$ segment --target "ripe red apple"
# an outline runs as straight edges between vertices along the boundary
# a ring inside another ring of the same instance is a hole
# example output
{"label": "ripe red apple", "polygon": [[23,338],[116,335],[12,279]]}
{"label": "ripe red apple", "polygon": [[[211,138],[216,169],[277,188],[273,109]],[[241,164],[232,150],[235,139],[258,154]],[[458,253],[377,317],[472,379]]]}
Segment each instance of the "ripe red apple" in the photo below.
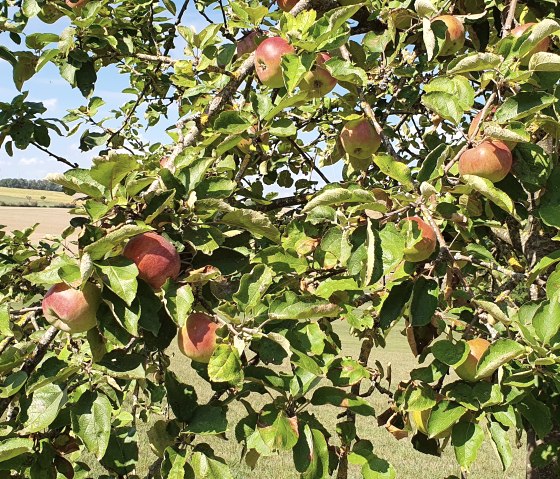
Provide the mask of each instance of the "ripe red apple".
{"label": "ripe red apple", "polygon": [[299,0],[277,0],[277,1],[279,8],[286,12],[288,12],[297,4]]}
{"label": "ripe red apple", "polygon": [[359,118],[361,119],[352,120],[346,123],[341,132],[340,137],[342,147],[349,156],[360,159],[369,159],[379,149],[381,142],[381,138],[371,123],[367,118]]}
{"label": "ripe red apple", "polygon": [[301,90],[307,92],[309,97],[314,98],[323,97],[333,90],[337,83],[337,80],[329,73],[327,69],[322,66],[325,62],[331,59],[331,57],[328,53],[322,52],[317,55],[316,64],[313,69],[305,74],[300,85]]}
{"label": "ripe red apple", "polygon": [[452,15],[441,15],[433,19],[432,22],[439,21],[444,22],[447,27],[447,29],[444,42],[439,53],[439,56],[448,56],[456,53],[464,46],[465,38],[465,32],[463,24],[458,18]]}
{"label": "ripe red apple", "polygon": [[89,0],[77,0],[74,2],[71,0],[66,0],[65,2],[68,7],[73,8],[78,8],[83,6],[88,3]]}
{"label": "ripe red apple", "polygon": [[185,325],[179,329],[178,338],[178,345],[181,352],[194,361],[204,363],[208,363],[216,347],[216,331],[220,326],[212,320],[211,316],[201,313],[193,313],[188,317]]}
{"label": "ripe red apple", "polygon": [[86,283],[83,290],[75,289],[64,283],[58,283],[50,288],[46,294],[42,302],[43,315],[48,322],[60,330],[71,333],[79,333],[87,331],[97,325],[96,314],[100,301],[100,291],[96,286],[91,283]]}
{"label": "ripe red apple", "polygon": [[256,49],[255,62],[255,69],[258,77],[263,84],[272,88],[281,88],[284,84],[282,75],[281,60],[282,56],[286,54],[295,52],[294,48],[284,39],[280,37],[271,37],[264,40]]}
{"label": "ripe red apple", "polygon": [[173,245],[161,236],[153,232],[147,232],[130,239],[124,250],[123,255],[134,262],[138,268],[139,272],[139,277],[155,289],[160,289],[168,278],[176,279],[180,271],[180,260],[178,252]]}
{"label": "ripe red apple", "polygon": [[[545,52],[549,50],[550,44],[550,38],[546,37],[540,42],[528,53],[521,59],[521,65],[527,66],[532,55],[538,52]],[[512,30],[511,34],[515,39],[521,36],[536,23],[530,23],[519,25]]]}
{"label": "ripe red apple", "polygon": [[511,169],[512,163],[512,154],[506,144],[501,141],[495,140],[488,140],[482,142],[477,146],[464,152],[459,159],[459,171],[461,175],[476,175],[487,179],[493,182],[498,182],[505,178]]}
{"label": "ripe red apple", "polygon": [[259,32],[255,31],[252,31],[239,40],[237,42],[236,51],[238,58],[246,54],[251,53],[256,50],[257,46],[257,40],[259,36]]}
{"label": "ripe red apple", "polygon": [[435,233],[431,226],[417,216],[405,218],[405,221],[412,221],[416,223],[420,231],[422,238],[415,244],[409,247],[405,247],[404,252],[404,260],[411,262],[418,262],[426,260],[435,250],[437,243],[437,238]]}
{"label": "ripe red apple", "polygon": [[455,371],[460,378],[470,382],[474,382],[478,363],[480,359],[487,349],[489,348],[490,344],[485,338],[476,338],[468,341],[467,340],[470,350],[466,360],[459,366],[455,368]]}

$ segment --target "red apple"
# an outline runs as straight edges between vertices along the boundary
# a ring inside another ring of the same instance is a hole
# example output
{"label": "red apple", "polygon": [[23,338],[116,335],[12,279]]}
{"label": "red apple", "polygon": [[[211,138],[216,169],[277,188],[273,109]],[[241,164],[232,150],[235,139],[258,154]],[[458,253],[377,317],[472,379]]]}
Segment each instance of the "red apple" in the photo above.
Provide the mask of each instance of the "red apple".
{"label": "red apple", "polygon": [[71,0],[66,0],[65,2],[68,7],[73,8],[78,8],[83,6],[88,3],[89,0],[77,0],[74,2]]}
{"label": "red apple", "polygon": [[188,317],[185,325],[179,329],[178,338],[178,345],[181,352],[194,361],[204,363],[208,363],[216,347],[216,340],[217,338],[216,331],[220,326],[212,320],[211,316],[201,313],[193,313]]}
{"label": "red apple", "polygon": [[[481,136],[484,130],[483,124],[479,129],[477,125],[481,122],[482,116],[482,111],[480,111],[473,119],[468,131],[468,137],[472,139],[473,138],[477,138]],[[491,121],[496,110],[497,110],[497,106],[493,106],[486,116],[485,121]],[[510,141],[504,141],[503,143],[507,146],[511,152],[516,146],[518,142]],[[474,134],[477,128],[478,128],[477,134],[475,136]]]}
{"label": "red apple", "polygon": [[280,9],[286,12],[288,12],[297,4],[299,0],[277,0],[278,5]]}
{"label": "red apple", "polygon": [[236,51],[238,58],[246,54],[251,53],[256,50],[257,46],[257,40],[259,36],[259,32],[253,31],[246,35],[237,42]]}
{"label": "red apple", "polygon": [[487,179],[493,182],[498,182],[505,178],[511,169],[512,163],[512,154],[506,144],[501,141],[495,140],[488,140],[482,142],[477,146],[464,152],[459,159],[459,171],[461,175],[476,175]]}
{"label": "red apple", "polygon": [[418,262],[423,261],[430,257],[435,250],[437,243],[437,238],[435,233],[431,226],[419,217],[414,216],[406,218],[404,221],[411,221],[416,223],[421,233],[421,239],[415,244],[404,249],[404,260],[411,262]]}
{"label": "red apple", "polygon": [[255,68],[258,77],[263,84],[272,88],[279,88],[284,85],[281,64],[281,59],[283,55],[295,52],[294,48],[284,39],[280,37],[271,37],[264,40],[256,49],[255,62]]}
{"label": "red apple", "polygon": [[147,232],[130,239],[124,250],[123,255],[134,262],[138,268],[139,272],[139,277],[155,289],[160,289],[168,278],[176,279],[180,271],[180,260],[178,252],[171,243],[161,236],[153,232]]}
{"label": "red apple", "polygon": [[381,142],[381,138],[371,123],[367,118],[359,118],[361,119],[352,120],[346,123],[341,132],[340,137],[341,143],[346,153],[351,157],[362,159],[369,159],[379,149]]}
{"label": "red apple", "polygon": [[[545,52],[549,50],[550,44],[550,38],[546,37],[540,42],[529,52],[521,59],[521,65],[527,66],[532,55],[538,52]],[[537,23],[525,23],[527,24],[519,25],[513,29],[512,28],[511,34],[515,39],[521,36],[529,29]]]}
{"label": "red apple", "polygon": [[480,359],[487,349],[489,348],[490,344],[486,339],[480,338],[477,338],[467,341],[470,351],[465,361],[459,366],[455,368],[457,375],[462,379],[473,383],[475,380],[477,366]]}
{"label": "red apple", "polygon": [[325,62],[331,59],[331,56],[327,53],[322,52],[317,55],[315,68],[305,74],[300,86],[301,90],[307,92],[309,97],[315,98],[319,97],[323,97],[333,90],[337,83],[337,80],[329,73],[327,69],[322,66]]}
{"label": "red apple", "polygon": [[42,302],[43,315],[48,322],[60,330],[71,333],[79,333],[87,331],[97,325],[96,314],[100,301],[100,291],[96,286],[91,283],[86,283],[83,290],[75,289],[64,283],[58,283],[50,288],[46,294]]}
{"label": "red apple", "polygon": [[445,40],[439,52],[439,56],[448,56],[456,53],[464,46],[465,38],[465,32],[463,24],[457,17],[450,15],[443,15],[434,18],[431,22],[440,21],[444,22],[447,28],[445,36]]}

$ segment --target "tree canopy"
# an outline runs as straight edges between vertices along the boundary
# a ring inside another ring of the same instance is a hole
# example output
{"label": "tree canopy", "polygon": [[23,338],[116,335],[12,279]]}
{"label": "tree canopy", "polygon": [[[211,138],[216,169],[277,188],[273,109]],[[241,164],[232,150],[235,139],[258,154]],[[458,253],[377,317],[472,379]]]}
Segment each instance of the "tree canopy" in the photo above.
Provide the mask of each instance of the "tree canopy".
{"label": "tree canopy", "polygon": [[[234,478],[225,459],[206,443],[209,435],[240,442],[244,461],[252,467],[274,454],[292,454],[294,470],[305,479],[347,478],[353,467],[366,479],[399,477],[357,426],[385,427],[388,441],[402,439],[429,457],[453,447],[460,473],[466,477],[484,441],[491,443],[505,471],[511,465],[513,443],[525,433],[530,454],[528,477],[539,477],[538,467],[558,471],[559,438],[560,254],[560,171],[558,160],[560,56],[558,52],[559,8],[554,0],[363,0],[258,1],[254,0],[121,0],[25,0],[0,2],[0,34],[19,46],[17,51],[0,45],[0,58],[10,63],[19,96],[0,102],[0,143],[7,154],[35,147],[70,169],[48,179],[82,200],[60,239],[29,245],[30,231],[0,233],[0,468],[15,477],[89,477],[86,457],[94,457],[112,477],[132,477],[138,457],[138,435],[145,434],[158,458],[149,468],[148,477]],[[43,103],[30,100],[25,83],[48,64],[84,98],[61,118],[51,117]],[[419,364],[397,385],[372,352],[384,347],[393,328],[403,332]],[[133,99],[107,113],[95,85],[102,71],[125,77]],[[207,389],[198,390],[174,373],[168,347],[176,340]],[[74,141],[77,134],[81,151],[92,154],[91,168],[81,168],[51,148],[54,136]],[[360,349],[345,356],[336,327],[341,324],[359,340]],[[199,32],[184,25],[190,2],[208,22]],[[338,425],[330,431],[318,418],[318,411],[328,411]],[[169,139],[147,140],[145,132],[164,126]],[[244,415],[233,423],[227,409],[241,403]],[[386,397],[386,411],[373,410],[372,396]],[[63,240],[77,232],[75,249],[65,249]],[[156,416],[147,433],[138,424]]]}

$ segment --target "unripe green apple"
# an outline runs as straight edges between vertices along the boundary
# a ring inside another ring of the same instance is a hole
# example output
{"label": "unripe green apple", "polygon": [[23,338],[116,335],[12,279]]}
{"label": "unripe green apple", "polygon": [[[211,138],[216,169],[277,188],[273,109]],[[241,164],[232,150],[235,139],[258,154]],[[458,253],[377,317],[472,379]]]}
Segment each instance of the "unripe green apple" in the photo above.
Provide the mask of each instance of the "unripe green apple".
{"label": "unripe green apple", "polygon": [[220,326],[212,320],[211,316],[201,313],[193,313],[188,317],[185,325],[179,329],[178,336],[178,346],[182,353],[194,361],[204,363],[208,363],[216,347],[216,340],[217,338],[216,331]]}
{"label": "unripe green apple", "polygon": [[511,170],[512,162],[512,153],[504,142],[496,140],[488,140],[482,142],[477,146],[464,152],[459,159],[459,171],[461,175],[474,175],[482,177],[494,182],[498,182],[504,179]]}
{"label": "unripe green apple", "polygon": [[176,279],[180,271],[180,258],[178,253],[174,246],[164,238],[156,233],[152,232],[147,232],[130,239],[124,250],[123,255],[135,263],[139,272],[139,277],[156,290],[160,289],[168,278]]}
{"label": "unripe green apple", "polygon": [[417,224],[421,234],[421,239],[416,243],[414,245],[405,247],[404,252],[404,260],[411,262],[418,262],[423,261],[430,257],[435,250],[437,243],[437,238],[435,233],[431,226],[417,216],[405,218],[405,221],[411,221]]}
{"label": "unripe green apple", "polygon": [[475,382],[475,379],[478,362],[482,356],[490,346],[490,344],[485,338],[477,338],[467,341],[470,351],[466,360],[459,366],[455,368],[455,371],[460,378],[466,381]]}
{"label": "unripe green apple", "polygon": [[64,283],[58,283],[50,288],[46,294],[42,302],[43,315],[48,322],[60,330],[71,333],[81,333],[93,328],[97,325],[96,313],[100,303],[100,291],[96,286],[91,283],[86,283],[82,290],[72,288]]}
{"label": "unripe green apple", "polygon": [[257,48],[255,52],[255,68],[257,76],[263,84],[272,88],[279,88],[284,86],[281,64],[282,55],[295,52],[294,48],[284,39],[280,37],[271,37],[264,40]]}
{"label": "unripe green apple", "polygon": [[432,22],[439,21],[444,22],[447,28],[445,36],[445,40],[439,52],[439,56],[448,56],[456,53],[463,48],[465,40],[465,32],[463,24],[457,17],[450,15],[441,15],[433,19]]}
{"label": "unripe green apple", "polygon": [[329,73],[327,69],[322,66],[325,62],[331,59],[331,57],[328,53],[322,52],[317,55],[315,67],[313,69],[305,74],[300,85],[301,90],[307,92],[308,97],[314,98],[323,97],[333,90],[337,83],[337,80]]}
{"label": "unripe green apple", "polygon": [[341,132],[340,137],[342,147],[349,156],[360,159],[369,159],[376,153],[380,146],[381,142],[381,138],[371,123],[367,118],[359,118],[361,119],[352,120],[346,123]]}

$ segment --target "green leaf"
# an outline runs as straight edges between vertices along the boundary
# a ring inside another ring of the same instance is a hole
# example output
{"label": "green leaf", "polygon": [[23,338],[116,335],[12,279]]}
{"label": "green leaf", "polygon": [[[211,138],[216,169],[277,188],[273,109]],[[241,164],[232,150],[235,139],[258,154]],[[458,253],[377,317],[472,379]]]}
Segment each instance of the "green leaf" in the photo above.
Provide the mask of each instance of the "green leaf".
{"label": "green leaf", "polygon": [[0,442],[0,462],[4,462],[9,460],[22,454],[33,452],[34,440],[30,438],[11,438],[1,441]]}
{"label": "green leaf", "polygon": [[249,311],[256,307],[260,302],[262,298],[273,281],[273,274],[271,269],[263,264],[260,264],[255,266],[251,272],[243,275],[241,278],[238,291],[233,296],[233,300],[238,304],[241,311]]}
{"label": "green leaf", "polygon": [[244,118],[238,111],[224,111],[219,114],[214,123],[214,129],[218,132],[225,134],[231,135],[243,133],[251,126],[251,122],[246,118]]}
{"label": "green leaf", "polygon": [[[189,476],[186,469],[187,463],[187,451],[178,449],[171,447],[167,447],[165,451],[161,469],[162,477],[169,479],[184,479]],[[192,470],[188,471],[192,473]]]}
{"label": "green leaf", "polygon": [[514,204],[510,197],[504,192],[495,187],[491,181],[485,178],[473,175],[462,175],[461,177],[463,182],[482,194],[486,198],[494,203],[499,207],[510,214],[515,216]]}
{"label": "green leaf", "polygon": [[371,192],[361,189],[351,189],[335,187],[330,187],[322,191],[315,196],[306,204],[303,210],[303,213],[307,213],[316,208],[322,206],[327,206],[344,203],[376,203],[377,201],[376,197]]}
{"label": "green leaf", "polygon": [[287,320],[316,319],[332,317],[337,317],[341,310],[340,307],[327,301],[310,297],[296,295],[293,293],[286,293],[283,299],[280,298],[273,301],[269,309],[269,318],[276,320]]}
{"label": "green leaf", "polygon": [[537,52],[532,55],[528,66],[529,70],[534,71],[556,72],[560,71],[560,55],[552,53],[546,52]]}
{"label": "green leaf", "polygon": [[234,479],[229,468],[223,461],[208,456],[201,452],[193,452],[189,462],[194,472],[194,477],[197,479]]}
{"label": "green leaf", "polygon": [[449,121],[455,125],[458,125],[463,115],[463,108],[456,97],[448,93],[437,91],[439,92],[433,92],[423,95],[421,100],[422,104],[443,118]]}
{"label": "green leaf", "polygon": [[467,422],[459,422],[453,427],[452,434],[452,443],[454,447],[455,456],[459,465],[467,471],[477,458],[478,452],[484,440],[484,433],[482,429],[478,424]]}
{"label": "green leaf", "polygon": [[138,462],[138,436],[136,428],[127,426],[113,429],[111,433],[106,453],[100,462],[107,470],[115,472],[117,476],[125,476],[133,470],[134,470]]}
{"label": "green leaf", "polygon": [[94,368],[99,370],[114,378],[119,379],[133,380],[134,379],[145,379],[144,360],[144,356],[137,353],[128,353],[123,349],[114,349],[105,355],[98,363],[94,364]]}
{"label": "green leaf", "polygon": [[389,328],[393,322],[400,318],[402,314],[404,306],[407,304],[413,291],[413,284],[410,280],[396,285],[394,285],[391,289],[388,296],[385,299],[381,308],[379,315],[380,326],[384,329]]}
{"label": "green leaf", "polygon": [[511,339],[501,338],[491,345],[480,359],[477,366],[477,370],[475,378],[478,379],[487,377],[494,373],[499,367],[520,356],[525,350],[524,346]]}
{"label": "green leaf", "polygon": [[494,121],[502,124],[507,123],[513,120],[519,120],[550,106],[558,100],[555,96],[544,93],[536,92],[521,92],[514,96],[507,98],[505,102],[498,108],[494,116]]}
{"label": "green leaf", "polygon": [[228,382],[235,385],[239,385],[243,382],[244,376],[241,362],[238,350],[229,344],[220,344],[215,349],[208,365],[208,375],[211,381],[218,382]]}
{"label": "green leaf", "polygon": [[439,292],[439,285],[435,280],[426,278],[425,276],[420,276],[416,281],[413,288],[410,310],[410,318],[412,326],[424,326],[430,323],[437,309]]}
{"label": "green leaf", "polygon": [[545,344],[549,344],[551,339],[557,334],[560,328],[560,302],[556,299],[541,305],[535,315],[534,315],[532,323],[536,333],[540,340]]}
{"label": "green leaf", "polygon": [[270,128],[270,134],[279,137],[284,137],[295,136],[297,133],[297,129],[296,125],[293,121],[288,118],[281,118],[275,120],[272,124]]}
{"label": "green leaf", "polygon": [[346,391],[338,388],[327,386],[316,388],[311,400],[311,404],[319,406],[327,404],[349,409],[351,411],[357,414],[367,416],[372,416],[376,413],[374,409],[365,399]]}
{"label": "green leaf", "polygon": [[538,276],[543,273],[547,271],[549,267],[559,262],[560,262],[560,249],[550,254],[541,258],[538,263],[534,266],[529,275],[527,282],[529,284],[533,283]]}
{"label": "green leaf", "polygon": [[560,26],[557,21],[547,18],[531,27],[530,33],[528,37],[521,46],[518,57],[523,58],[532,52],[535,47],[543,40],[551,35],[556,33],[560,30]]}
{"label": "green leaf", "polygon": [[226,412],[225,408],[216,406],[203,405],[196,408],[193,415],[184,431],[195,434],[206,435],[213,435],[225,433],[227,431],[228,427]]}
{"label": "green leaf", "polygon": [[448,66],[447,72],[449,75],[472,72],[476,71],[493,70],[495,69],[503,63],[503,59],[501,56],[491,53],[478,53],[473,53],[451,61]]}
{"label": "green leaf", "polygon": [[303,56],[293,53],[281,55],[281,65],[284,82],[288,93],[291,94],[300,82],[303,77],[309,70],[311,66],[312,60],[308,55]]}
{"label": "green leaf", "polygon": [[449,340],[441,340],[431,345],[431,351],[435,358],[443,363],[453,367],[457,366],[463,363],[468,356],[469,352],[466,342],[462,341],[459,341],[455,343]]}
{"label": "green leaf", "polygon": [[453,78],[443,77],[437,77],[432,80],[423,88],[426,93],[437,92],[442,92],[447,93],[455,97],[464,111],[470,110],[474,104],[475,94],[474,90],[466,77],[458,76]]}
{"label": "green leaf", "polygon": [[102,258],[116,247],[122,245],[125,240],[133,237],[145,232],[153,230],[152,228],[146,225],[124,225],[108,233],[102,238],[88,245],[84,248],[84,252],[88,253],[94,261]]}
{"label": "green leaf", "polygon": [[7,398],[11,397],[17,393],[25,384],[27,380],[28,376],[24,371],[17,371],[8,376],[4,381],[0,387],[0,398]]}
{"label": "green leaf", "polygon": [[97,158],[93,160],[93,165],[90,171],[91,177],[100,184],[113,191],[124,178],[128,174],[132,171],[139,168],[140,165],[137,158],[131,155],[119,154],[111,154],[107,156]]}
{"label": "green leaf", "polygon": [[490,434],[492,445],[501,462],[503,471],[507,470],[510,466],[513,460],[512,450],[507,431],[503,429],[499,423],[494,422],[490,422],[488,427]]}
{"label": "green leaf", "polygon": [[324,66],[331,75],[331,76],[340,81],[348,82],[360,86],[365,86],[368,80],[366,72],[362,68],[355,66],[350,62],[341,58],[336,57],[330,59],[324,63]]}
{"label": "green leaf", "polygon": [[243,228],[258,237],[264,237],[276,243],[280,243],[280,232],[272,223],[266,215],[260,212],[246,209],[240,209],[236,208],[225,214],[220,220],[229,225]]}
{"label": "green leaf", "polygon": [[320,430],[312,428],[307,424],[305,424],[303,432],[300,436],[297,444],[293,449],[294,463],[297,469],[301,474],[301,479],[327,479],[330,477],[329,470],[329,452],[327,443],[323,434]]}
{"label": "green leaf", "polygon": [[193,416],[198,405],[196,392],[193,386],[185,384],[180,382],[175,374],[171,371],[166,371],[164,381],[168,402],[173,412],[179,421],[188,422]]}
{"label": "green leaf", "polygon": [[379,457],[374,454],[371,454],[363,465],[361,471],[363,479],[395,479],[397,476],[396,472],[392,465],[387,461]]}
{"label": "green leaf", "polygon": [[466,411],[466,408],[456,403],[445,400],[440,402],[433,408],[428,421],[427,428],[430,438],[437,436],[447,430],[452,426],[459,421]]}
{"label": "green leaf", "polygon": [[356,282],[353,278],[345,278],[339,279],[329,278],[326,280],[321,282],[317,288],[314,292],[314,295],[327,300],[331,297],[334,293],[342,291],[360,291],[360,288]]}
{"label": "green leaf", "polygon": [[410,191],[414,189],[410,169],[407,165],[396,160],[388,154],[378,154],[373,157],[374,164],[375,163],[382,173],[397,181]]}
{"label": "green leaf", "polygon": [[81,395],[79,400],[71,409],[72,428],[74,432],[83,442],[89,451],[99,460],[104,456],[108,446],[111,429],[112,406],[108,398],[104,394],[91,391],[86,391]]}
{"label": "green leaf", "polygon": [[169,282],[163,286],[164,298],[164,303],[166,310],[169,315],[178,326],[181,327],[185,325],[187,318],[191,311],[194,301],[194,297],[192,289],[190,285],[181,285],[171,282]]}
{"label": "green leaf", "polygon": [[122,299],[130,306],[136,296],[138,285],[137,278],[138,274],[138,270],[134,262],[123,257],[117,257],[107,261],[96,263],[102,274],[106,275],[108,280],[110,289]]}
{"label": "green leaf", "polygon": [[24,433],[29,434],[38,432],[48,427],[54,421],[62,406],[66,403],[67,397],[66,392],[62,390],[60,386],[51,383],[39,389],[34,392],[29,406],[25,412],[26,418],[24,425]]}
{"label": "green leaf", "polygon": [[531,425],[540,439],[544,439],[551,430],[553,426],[552,421],[552,414],[548,405],[538,400],[531,394],[527,394],[520,403],[516,404],[518,410],[527,420]]}

